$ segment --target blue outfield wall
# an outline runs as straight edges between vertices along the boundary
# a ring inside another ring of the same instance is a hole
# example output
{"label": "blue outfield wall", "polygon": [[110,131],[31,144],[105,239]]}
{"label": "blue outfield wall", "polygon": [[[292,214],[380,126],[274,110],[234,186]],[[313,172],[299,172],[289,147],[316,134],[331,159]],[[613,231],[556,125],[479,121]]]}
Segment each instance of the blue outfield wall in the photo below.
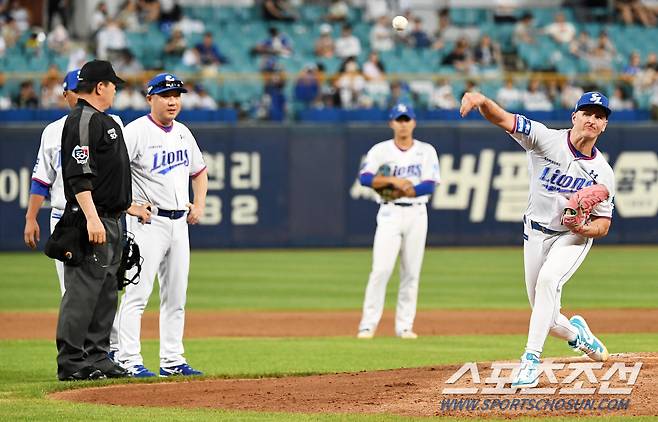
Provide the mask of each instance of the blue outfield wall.
{"label": "blue outfield wall", "polygon": [[[208,203],[202,224],[191,228],[191,246],[202,248],[336,246],[369,246],[373,238],[377,208],[372,191],[357,184],[357,174],[361,159],[374,143],[390,138],[391,133],[386,124],[358,125],[232,126],[190,125],[207,160],[210,181]],[[437,125],[420,122],[416,138],[432,143],[439,152],[442,182],[430,202],[428,245],[520,245],[522,241],[522,217],[527,201],[527,166],[525,152],[504,131],[476,122],[468,122]],[[610,235],[601,243],[658,243],[658,126],[616,125],[612,123],[600,141],[599,147],[608,157],[617,177],[616,210]],[[22,235],[31,174],[42,128],[37,125],[27,127],[0,125],[0,250],[24,250]],[[48,232],[48,211],[43,209],[40,214],[41,231]],[[45,242],[46,234],[41,235],[41,245]]]}

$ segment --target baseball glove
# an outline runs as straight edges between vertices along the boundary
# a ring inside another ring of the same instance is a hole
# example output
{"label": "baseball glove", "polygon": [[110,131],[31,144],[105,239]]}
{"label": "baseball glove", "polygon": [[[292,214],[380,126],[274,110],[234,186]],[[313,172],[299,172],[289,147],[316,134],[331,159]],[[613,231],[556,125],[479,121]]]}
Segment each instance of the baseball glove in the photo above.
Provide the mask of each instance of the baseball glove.
{"label": "baseball glove", "polygon": [[[391,201],[395,199],[400,196],[395,196],[395,189],[392,184],[383,187],[375,190],[380,196],[382,200],[386,202]],[[389,165],[383,164],[385,165],[380,166],[377,171],[376,175],[386,176],[387,177],[391,175],[391,170]]]}
{"label": "baseball glove", "polygon": [[[138,244],[134,241],[134,236],[131,232],[126,232],[123,240],[124,242],[122,256],[120,264],[116,274],[118,290],[123,290],[123,288],[130,284],[138,284],[142,265],[144,258],[141,256]],[[129,277],[126,273],[131,274]]]}
{"label": "baseball glove", "polygon": [[561,223],[574,233],[580,233],[583,229],[585,225],[589,223],[592,210],[600,203],[608,198],[609,192],[604,185],[596,184],[577,191],[571,196],[563,212]]}

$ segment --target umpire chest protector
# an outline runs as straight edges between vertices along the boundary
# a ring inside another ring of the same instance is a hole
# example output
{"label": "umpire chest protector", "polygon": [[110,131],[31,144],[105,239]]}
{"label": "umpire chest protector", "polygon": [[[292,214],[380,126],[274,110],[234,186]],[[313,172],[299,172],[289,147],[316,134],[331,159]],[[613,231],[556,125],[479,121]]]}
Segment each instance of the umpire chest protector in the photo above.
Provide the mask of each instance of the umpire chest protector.
{"label": "umpire chest protector", "polygon": [[[65,194],[68,205],[78,204],[74,194],[82,190],[91,190],[94,203],[98,209],[111,213],[125,211],[131,204],[131,177],[129,159],[121,127],[116,121],[106,114],[97,110],[81,98],[67,118],[63,130],[61,155]],[[73,186],[85,187],[74,190]]]}

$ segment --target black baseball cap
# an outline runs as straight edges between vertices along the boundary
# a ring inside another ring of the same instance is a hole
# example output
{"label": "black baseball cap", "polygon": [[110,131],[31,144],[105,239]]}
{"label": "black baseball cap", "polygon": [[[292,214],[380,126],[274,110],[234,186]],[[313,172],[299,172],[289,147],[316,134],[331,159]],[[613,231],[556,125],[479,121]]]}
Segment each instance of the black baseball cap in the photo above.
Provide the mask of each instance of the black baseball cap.
{"label": "black baseball cap", "polygon": [[78,75],[78,80],[81,81],[97,82],[108,81],[112,82],[116,85],[125,83],[125,81],[118,77],[109,61],[99,60],[93,60],[84,64]]}

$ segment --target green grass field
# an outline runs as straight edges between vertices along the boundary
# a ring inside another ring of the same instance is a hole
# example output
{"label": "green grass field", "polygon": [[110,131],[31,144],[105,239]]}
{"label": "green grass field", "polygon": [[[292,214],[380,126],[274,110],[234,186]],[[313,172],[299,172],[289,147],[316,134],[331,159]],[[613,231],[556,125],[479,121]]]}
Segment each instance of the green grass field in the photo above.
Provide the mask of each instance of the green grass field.
{"label": "green grass field", "polygon": [[[296,375],[420,366],[515,358],[523,348],[526,336],[427,336],[410,343],[384,337],[365,342],[347,337],[319,338],[226,338],[192,339],[186,341],[186,357],[211,377],[246,377]],[[284,250],[280,251],[194,251],[188,299],[188,310],[335,310],[360,308],[370,264],[370,250]],[[81,386],[57,382],[55,375],[55,346],[54,339],[33,341],[0,340],[0,420],[152,420],[156,418],[182,420],[341,420],[368,421],[413,419],[378,415],[299,415],[226,411],[129,408],[55,402],[44,397],[49,392]],[[520,248],[470,249],[432,249],[427,251],[421,282],[419,307],[423,309],[523,309],[527,307]],[[658,247],[634,247],[620,248],[596,246],[576,276],[566,285],[562,304],[572,308],[650,308],[658,305],[658,289],[651,288],[658,273]],[[0,311],[53,311],[57,309],[59,295],[53,263],[40,253],[0,254],[1,281]],[[654,333],[626,335],[600,333],[611,351],[658,351],[658,336]],[[157,341],[143,341],[146,365],[157,369]],[[546,347],[546,356],[562,356],[571,354],[562,342],[549,338]],[[394,304],[396,276],[389,287],[388,307]],[[157,310],[157,293],[149,307]],[[101,381],[92,385],[104,385],[112,381]],[[651,418],[634,418],[638,420],[655,420]]]}

